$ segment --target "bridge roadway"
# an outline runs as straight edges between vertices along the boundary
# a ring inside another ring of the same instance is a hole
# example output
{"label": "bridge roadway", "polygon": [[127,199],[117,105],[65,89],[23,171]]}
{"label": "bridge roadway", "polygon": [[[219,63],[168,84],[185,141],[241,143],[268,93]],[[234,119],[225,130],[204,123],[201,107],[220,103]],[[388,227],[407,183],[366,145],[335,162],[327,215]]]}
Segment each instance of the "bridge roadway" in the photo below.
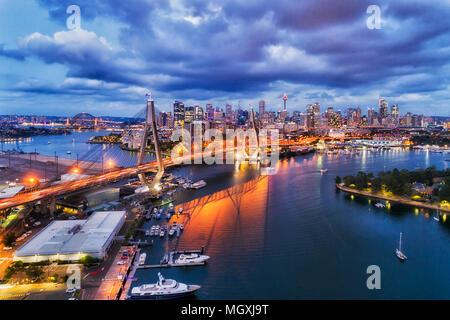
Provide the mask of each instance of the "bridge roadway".
{"label": "bridge roadway", "polygon": [[[158,169],[158,165],[156,159],[140,166],[127,168],[126,168],[106,173],[52,186],[24,193],[20,193],[13,197],[4,199],[0,199],[0,210],[11,208],[26,204],[33,203],[45,198],[54,198],[63,196],[76,191],[108,183],[117,180],[121,180],[142,172],[147,172]],[[195,153],[180,158],[181,161],[185,161],[190,157],[192,162],[198,157],[204,157],[199,155]],[[163,162],[164,167],[174,166],[176,163],[169,159],[164,159]],[[236,147],[232,149],[224,150],[224,158],[229,151],[234,153],[237,149]]]}
{"label": "bridge roadway", "polygon": [[[0,200],[0,210],[38,201],[45,198],[58,197],[78,190],[87,188],[107,183],[115,180],[122,179],[138,174],[140,172],[150,171],[158,168],[156,160],[154,160],[138,167],[134,167],[122,169],[78,180],[52,186],[25,193],[20,193],[13,197]],[[164,165],[167,166],[173,165],[172,161],[168,160],[164,160]]]}
{"label": "bridge roadway", "polygon": [[[158,169],[158,165],[156,160],[155,160],[139,166],[121,169],[98,175],[85,178],[78,180],[52,186],[24,193],[20,193],[13,197],[4,199],[0,199],[0,210],[11,208],[26,204],[33,203],[45,198],[54,198],[63,196],[76,191],[108,183],[117,180],[121,180],[142,172],[147,172]],[[313,139],[312,138],[308,138],[303,141],[294,143],[290,142],[280,141],[279,146],[303,145]],[[191,157],[191,161],[195,161],[196,157],[203,159],[203,155],[199,156],[194,151],[193,154],[182,157],[178,160],[184,161]],[[238,146],[233,148],[226,148],[223,153],[225,158],[228,152],[231,152],[242,151]],[[169,159],[164,159],[163,162],[164,167],[174,166],[176,163]]]}

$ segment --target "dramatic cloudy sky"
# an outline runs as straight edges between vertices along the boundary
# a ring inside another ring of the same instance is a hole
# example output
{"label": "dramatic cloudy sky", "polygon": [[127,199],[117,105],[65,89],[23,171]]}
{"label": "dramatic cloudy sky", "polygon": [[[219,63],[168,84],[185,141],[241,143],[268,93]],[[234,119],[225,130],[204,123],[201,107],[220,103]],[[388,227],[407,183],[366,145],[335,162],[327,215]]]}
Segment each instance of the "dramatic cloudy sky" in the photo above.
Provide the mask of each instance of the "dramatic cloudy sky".
{"label": "dramatic cloudy sky", "polygon": [[[279,0],[273,1],[245,0],[0,0],[0,113],[63,115],[74,115],[82,110],[97,115],[134,115],[145,103],[145,92],[151,91],[159,108],[168,111],[176,98],[192,105],[210,103],[222,107],[227,103],[245,108],[263,98],[271,110],[279,110],[283,93],[288,93],[288,111],[304,110],[306,104],[318,101],[324,107],[346,108],[359,105],[365,111],[367,107],[376,106],[378,97],[385,97],[390,104],[398,103],[402,114],[407,111],[416,113],[450,115],[450,58],[450,0]],[[68,30],[66,23],[68,6],[74,4],[81,8],[81,30]],[[381,7],[381,29],[368,29],[366,22],[370,15],[366,11],[371,4]]]}

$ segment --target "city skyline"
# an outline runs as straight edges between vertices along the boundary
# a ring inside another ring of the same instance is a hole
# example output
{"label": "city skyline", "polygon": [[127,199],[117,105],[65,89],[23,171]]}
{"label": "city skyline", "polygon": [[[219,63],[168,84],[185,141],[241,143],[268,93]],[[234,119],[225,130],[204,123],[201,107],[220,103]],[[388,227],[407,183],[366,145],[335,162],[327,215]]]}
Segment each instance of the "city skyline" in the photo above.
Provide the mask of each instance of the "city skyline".
{"label": "city skyline", "polygon": [[[250,102],[256,109],[258,100],[265,100],[268,108],[279,110],[284,92],[288,95],[287,110],[291,112],[320,100],[321,105],[338,108],[355,107],[377,107],[375,102],[380,96],[414,114],[449,116],[448,72],[449,66],[446,51],[448,47],[448,7],[435,5],[434,1],[425,3],[394,1],[381,5],[381,29],[368,29],[365,22],[370,15],[366,11],[372,1],[349,1],[345,5],[326,0],[299,4],[287,2],[262,5],[256,2],[244,4],[236,2],[152,2],[134,1],[128,5],[112,2],[102,5],[85,1],[78,1],[81,13],[81,29],[69,30],[67,26],[69,0],[57,2],[41,0],[30,2],[17,1],[1,4],[0,61],[4,67],[0,84],[0,107],[3,114],[75,115],[80,110],[98,115],[107,108],[110,116],[133,115],[142,107],[146,91],[151,91],[162,111],[170,111],[174,96],[188,105],[205,104],[213,100],[215,105],[239,105],[245,109]],[[17,24],[19,18],[29,23]]]}

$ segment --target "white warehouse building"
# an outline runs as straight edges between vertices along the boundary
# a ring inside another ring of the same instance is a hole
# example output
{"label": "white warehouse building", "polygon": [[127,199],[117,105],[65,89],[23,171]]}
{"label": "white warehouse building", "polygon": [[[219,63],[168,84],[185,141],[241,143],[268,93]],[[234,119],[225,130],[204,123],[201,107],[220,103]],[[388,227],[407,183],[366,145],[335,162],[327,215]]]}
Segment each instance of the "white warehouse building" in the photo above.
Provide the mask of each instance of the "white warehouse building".
{"label": "white warehouse building", "polygon": [[52,261],[59,260],[76,261],[87,255],[100,259],[104,258],[115,237],[122,227],[125,221],[126,215],[126,211],[101,211],[93,213],[87,220],[57,220],[52,222],[16,251],[14,255],[14,261],[20,260],[27,263],[43,261],[48,260]]}

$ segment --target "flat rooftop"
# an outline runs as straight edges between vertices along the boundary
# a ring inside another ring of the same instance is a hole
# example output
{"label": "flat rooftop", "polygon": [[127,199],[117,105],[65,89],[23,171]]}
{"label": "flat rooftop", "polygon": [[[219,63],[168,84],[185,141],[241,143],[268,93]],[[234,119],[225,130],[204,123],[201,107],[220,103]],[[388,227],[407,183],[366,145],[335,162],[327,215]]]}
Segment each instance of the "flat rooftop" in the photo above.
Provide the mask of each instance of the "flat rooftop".
{"label": "flat rooftop", "polygon": [[72,220],[54,221],[38,233],[29,241],[15,252],[15,257],[25,256],[62,254],[99,252],[106,245],[112,233],[117,232],[117,229],[126,215],[126,211],[100,211],[93,213],[87,220]]}

